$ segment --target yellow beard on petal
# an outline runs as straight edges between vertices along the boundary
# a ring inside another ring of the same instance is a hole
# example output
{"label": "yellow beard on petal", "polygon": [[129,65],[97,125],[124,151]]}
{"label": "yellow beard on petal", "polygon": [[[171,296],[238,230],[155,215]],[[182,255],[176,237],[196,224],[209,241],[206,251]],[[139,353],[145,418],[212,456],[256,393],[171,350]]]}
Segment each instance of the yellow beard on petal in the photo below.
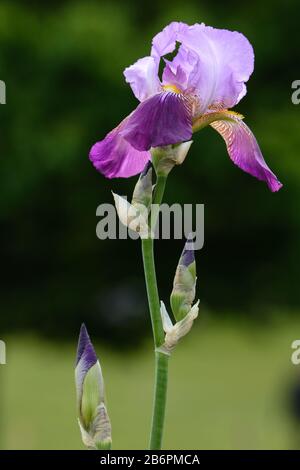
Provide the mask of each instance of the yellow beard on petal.
{"label": "yellow beard on petal", "polygon": [[235,121],[236,119],[240,119],[240,120],[244,119],[244,116],[236,112],[231,110],[224,109],[219,111],[213,112],[209,112],[202,115],[193,120],[193,132],[198,131],[216,121],[223,121],[221,120],[230,121]]}
{"label": "yellow beard on petal", "polygon": [[162,87],[164,90],[173,92],[177,94],[181,94],[182,92],[179,88],[174,85],[163,85]]}
{"label": "yellow beard on petal", "polygon": [[228,116],[232,115],[235,116],[240,119],[244,119],[244,116],[241,114],[235,111],[229,110],[225,109],[227,110],[224,110],[224,114],[228,115]]}

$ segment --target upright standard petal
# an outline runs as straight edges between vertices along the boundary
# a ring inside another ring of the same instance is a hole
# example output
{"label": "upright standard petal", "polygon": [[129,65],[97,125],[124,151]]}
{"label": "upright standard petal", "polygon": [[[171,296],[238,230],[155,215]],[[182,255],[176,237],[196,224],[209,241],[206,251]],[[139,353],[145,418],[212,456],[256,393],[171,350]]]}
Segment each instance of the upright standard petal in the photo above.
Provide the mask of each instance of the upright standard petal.
{"label": "upright standard petal", "polygon": [[181,39],[184,45],[197,53],[199,57],[200,64],[198,68],[198,80],[196,87],[198,91],[201,104],[201,113],[205,112],[209,107],[224,108],[230,108],[237,104],[246,92],[245,82],[248,80],[253,71],[254,65],[254,55],[252,46],[246,38],[241,33],[209,27],[202,24],[196,24],[187,29]]}
{"label": "upright standard petal", "polygon": [[181,44],[176,55],[172,61],[165,60],[165,67],[163,71],[162,80],[164,86],[171,84],[184,91],[194,91],[198,82],[199,71],[200,61],[198,54],[194,51],[185,47],[183,44]]}
{"label": "upright standard petal", "polygon": [[108,178],[112,178],[121,177],[125,178],[136,175],[142,171],[146,164],[151,158],[151,154],[146,151],[139,151],[135,148],[126,140],[122,137],[121,132],[124,129],[129,118],[127,118],[121,122],[121,124],[110,132],[103,140],[98,142],[91,148],[89,157],[96,169]]}
{"label": "upright standard petal", "polygon": [[167,26],[153,38],[152,43],[151,56],[156,57],[154,58],[159,58],[171,52],[175,49],[176,43],[178,41],[182,42],[182,38],[185,33],[189,27],[188,25],[182,22],[172,22]]}
{"label": "upright standard petal", "polygon": [[140,151],[148,150],[152,147],[164,146],[185,141],[190,139],[192,135],[192,104],[189,98],[181,94],[169,92],[163,92],[155,95],[139,105],[133,113],[129,117],[120,134],[134,147]]}
{"label": "upright standard petal", "polygon": [[182,91],[191,91],[191,88],[198,83],[199,59],[199,54],[189,47],[185,47],[184,39],[190,27],[187,24],[179,22],[173,22],[165,28],[153,38],[152,45],[151,54],[156,60],[160,60],[164,56],[174,51],[177,45],[180,44],[177,53],[172,61],[164,59],[165,63],[165,66],[163,71],[162,80],[164,86],[175,86]]}
{"label": "upright standard petal", "polygon": [[150,56],[139,59],[136,63],[129,67],[124,70],[124,75],[127,83],[129,83],[132,89],[134,94],[139,101],[143,101],[153,95],[157,93],[161,90],[161,86],[160,81],[158,75],[159,61],[154,58]]}
{"label": "upright standard petal", "polygon": [[254,67],[254,55],[252,47],[248,40],[241,33],[209,27],[202,24],[196,24],[191,26],[181,23],[172,23],[154,37],[151,53],[153,57],[160,57],[175,50],[176,42],[181,44],[178,52],[172,62],[167,63],[166,70],[163,76],[164,82],[176,79],[176,84],[180,89],[179,77],[183,90],[187,87],[193,87],[198,95],[200,105],[197,110],[198,114],[202,114],[210,108],[227,109],[237,104],[246,92],[245,82],[249,79]]}
{"label": "upright standard petal", "polygon": [[266,163],[261,152],[258,144],[252,132],[242,120],[234,113],[229,111],[224,113],[224,119],[213,122],[210,124],[223,138],[226,144],[229,155],[232,161],[240,168],[260,180],[265,181],[272,192],[278,191],[282,186],[273,172],[269,168]]}

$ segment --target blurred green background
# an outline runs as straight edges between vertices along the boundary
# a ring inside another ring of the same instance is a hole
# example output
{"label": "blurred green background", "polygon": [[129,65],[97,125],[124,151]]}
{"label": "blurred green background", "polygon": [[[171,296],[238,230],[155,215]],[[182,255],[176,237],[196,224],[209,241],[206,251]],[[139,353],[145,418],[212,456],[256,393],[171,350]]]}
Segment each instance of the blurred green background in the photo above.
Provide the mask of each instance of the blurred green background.
{"label": "blurred green background", "polygon": [[[91,144],[100,139],[136,106],[136,100],[121,75],[124,68],[149,52],[151,38],[172,20],[198,22],[243,32],[253,45],[256,56],[255,71],[248,84],[248,94],[237,107],[257,137],[267,162],[285,186],[278,194],[271,194],[265,185],[239,170],[230,162],[222,139],[210,128],[196,135],[188,159],[170,175],[165,202],[205,203],[205,247],[197,253],[198,293],[201,299],[201,315],[192,334],[178,349],[172,359],[165,448],[300,448],[299,411],[290,396],[295,396],[300,368],[290,365],[291,342],[300,337],[299,300],[300,256],[299,218],[300,204],[299,117],[300,107],[291,103],[291,82],[299,78],[298,4],[297,0],[252,2],[194,0],[157,2],[119,1],[4,1],[0,2],[0,77],[7,85],[7,104],[1,107],[1,188],[0,211],[2,262],[0,337],[7,343],[7,366],[0,366],[1,406],[1,448],[82,448],[75,416],[73,369],[77,337],[81,321],[86,323],[103,362],[114,433],[114,448],[145,448],[149,424],[153,374],[152,351],[139,241],[98,240],[95,233],[97,205],[112,201],[111,190],[130,195],[137,179],[107,181],[94,170],[87,157]],[[182,242],[157,241],[157,267],[161,298],[168,300]]]}

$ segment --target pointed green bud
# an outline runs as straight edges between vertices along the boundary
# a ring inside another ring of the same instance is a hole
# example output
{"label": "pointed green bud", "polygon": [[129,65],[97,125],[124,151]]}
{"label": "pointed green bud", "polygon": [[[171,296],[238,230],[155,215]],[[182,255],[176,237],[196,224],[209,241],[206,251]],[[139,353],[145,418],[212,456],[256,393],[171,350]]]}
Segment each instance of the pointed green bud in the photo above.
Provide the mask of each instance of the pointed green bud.
{"label": "pointed green bud", "polygon": [[182,142],[184,143],[170,145],[162,147],[153,147],[151,150],[152,158],[152,162],[155,169],[157,175],[167,176],[175,165],[181,165],[185,159],[193,141]]}
{"label": "pointed green bud", "polygon": [[161,300],[161,316],[162,320],[163,328],[165,332],[165,341],[163,345],[158,349],[158,351],[168,355],[170,355],[174,348],[178,343],[191,329],[193,325],[194,320],[197,318],[199,310],[199,299],[196,304],[195,303],[184,318],[173,325],[169,315],[163,302]]}
{"label": "pointed green bud", "polygon": [[105,404],[104,389],[104,384],[101,367],[86,329],[85,325],[82,325],[79,338],[75,374],[75,379],[77,396],[78,418],[80,428],[83,442],[88,448],[99,449],[111,449],[111,426]]}
{"label": "pointed green bud", "polygon": [[186,242],[185,246],[179,261],[175,275],[172,292],[170,298],[171,307],[176,321],[180,321],[187,315],[190,310],[195,297],[196,275],[196,267],[194,255],[194,250],[192,238],[190,236]]}

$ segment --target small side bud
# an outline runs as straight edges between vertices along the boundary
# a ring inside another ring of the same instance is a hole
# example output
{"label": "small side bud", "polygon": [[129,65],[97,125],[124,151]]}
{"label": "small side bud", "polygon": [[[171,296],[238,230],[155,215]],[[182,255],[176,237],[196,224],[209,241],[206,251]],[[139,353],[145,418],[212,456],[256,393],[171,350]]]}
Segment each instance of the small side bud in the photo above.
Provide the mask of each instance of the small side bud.
{"label": "small side bud", "polygon": [[163,326],[165,333],[165,341],[163,345],[157,350],[163,353],[170,355],[173,350],[178,343],[191,329],[194,321],[197,317],[199,312],[199,299],[197,302],[190,310],[184,318],[173,325],[165,306],[161,300],[161,315]]}
{"label": "small side bud", "polygon": [[135,187],[132,198],[132,206],[137,207],[141,205],[149,208],[152,202],[152,165],[150,161],[149,161],[140,175]]}
{"label": "small side bud", "polygon": [[104,382],[101,367],[90,339],[84,324],[81,327],[78,344],[76,365],[75,370],[75,378],[77,397],[78,419],[83,442],[85,446],[91,449],[111,449],[111,426],[105,404],[104,389]]}
{"label": "small side bud", "polygon": [[162,147],[155,147],[151,149],[152,158],[152,162],[155,169],[157,175],[167,176],[175,165],[181,165],[185,159],[193,141],[192,140],[178,144],[170,145]]}
{"label": "small side bud", "polygon": [[116,209],[121,223],[130,229],[140,234],[141,238],[147,237],[149,232],[148,219],[148,208],[143,205],[134,206],[128,202],[126,198],[118,195],[112,192],[114,198]]}
{"label": "small side bud", "polygon": [[131,205],[127,200],[127,199],[114,193],[113,194],[118,215],[121,222],[130,229],[140,234],[141,238],[147,238],[149,233],[148,219],[152,201],[152,167],[151,162],[148,162],[138,180],[134,190]]}
{"label": "small side bud", "polygon": [[183,319],[187,315],[190,310],[195,297],[196,275],[196,267],[194,255],[193,242],[191,237],[189,237],[186,242],[185,246],[179,261],[175,275],[172,292],[170,297],[170,301],[173,313],[176,320],[179,321]]}

